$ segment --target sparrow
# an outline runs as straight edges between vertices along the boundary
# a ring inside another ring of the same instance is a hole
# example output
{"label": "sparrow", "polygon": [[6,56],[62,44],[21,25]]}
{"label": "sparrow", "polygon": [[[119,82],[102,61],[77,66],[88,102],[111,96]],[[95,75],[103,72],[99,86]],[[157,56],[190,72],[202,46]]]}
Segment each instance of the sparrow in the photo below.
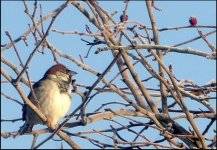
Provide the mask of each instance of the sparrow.
{"label": "sparrow", "polygon": [[[46,116],[47,120],[47,123],[54,129],[57,127],[58,123],[68,112],[71,106],[71,80],[72,76],[76,75],[77,73],[68,69],[68,68],[61,64],[56,64],[47,70],[42,79],[41,79],[33,85],[33,87],[34,95],[31,91],[27,98],[38,108],[40,109],[42,113]],[[42,120],[38,117],[36,113],[26,104],[24,104],[23,107],[22,111],[23,111],[22,117],[23,121],[25,121],[24,125],[20,128],[19,132],[22,136],[22,134],[31,132],[34,125],[39,124],[43,124]]]}

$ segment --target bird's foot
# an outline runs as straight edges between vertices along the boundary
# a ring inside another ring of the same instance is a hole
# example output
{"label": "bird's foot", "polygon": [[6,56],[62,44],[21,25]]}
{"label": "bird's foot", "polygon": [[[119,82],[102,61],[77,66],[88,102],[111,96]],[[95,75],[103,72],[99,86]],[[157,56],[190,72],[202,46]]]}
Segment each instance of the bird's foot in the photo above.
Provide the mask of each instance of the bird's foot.
{"label": "bird's foot", "polygon": [[51,118],[47,118],[46,122],[49,127],[51,133],[52,132],[59,126],[57,124],[53,124],[50,119]]}

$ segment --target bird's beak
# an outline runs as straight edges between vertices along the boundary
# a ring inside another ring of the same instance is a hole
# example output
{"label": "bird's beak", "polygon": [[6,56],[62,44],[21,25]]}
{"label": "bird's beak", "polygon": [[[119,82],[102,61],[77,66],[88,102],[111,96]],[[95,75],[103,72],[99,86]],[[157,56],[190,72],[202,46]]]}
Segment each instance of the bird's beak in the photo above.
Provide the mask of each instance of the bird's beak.
{"label": "bird's beak", "polygon": [[68,74],[72,76],[76,75],[77,73],[77,72],[69,70]]}

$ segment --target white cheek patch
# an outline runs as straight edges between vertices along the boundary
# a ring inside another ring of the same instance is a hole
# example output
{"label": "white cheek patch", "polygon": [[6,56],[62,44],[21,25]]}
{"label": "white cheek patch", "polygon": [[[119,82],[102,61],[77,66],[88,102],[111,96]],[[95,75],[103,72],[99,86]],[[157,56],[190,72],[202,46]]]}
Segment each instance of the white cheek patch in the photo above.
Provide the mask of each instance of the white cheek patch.
{"label": "white cheek patch", "polygon": [[68,76],[70,75],[62,74],[63,73],[57,75],[58,80],[59,79],[64,80],[62,81],[67,81],[68,82],[70,77]]}

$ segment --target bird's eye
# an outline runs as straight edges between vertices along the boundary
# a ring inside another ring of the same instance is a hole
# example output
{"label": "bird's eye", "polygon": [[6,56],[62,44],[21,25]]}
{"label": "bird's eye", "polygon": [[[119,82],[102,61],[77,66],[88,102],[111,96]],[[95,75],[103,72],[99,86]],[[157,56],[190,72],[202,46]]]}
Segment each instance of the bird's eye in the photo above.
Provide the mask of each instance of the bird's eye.
{"label": "bird's eye", "polygon": [[70,75],[71,74],[71,70],[67,69],[65,71],[66,74]]}

